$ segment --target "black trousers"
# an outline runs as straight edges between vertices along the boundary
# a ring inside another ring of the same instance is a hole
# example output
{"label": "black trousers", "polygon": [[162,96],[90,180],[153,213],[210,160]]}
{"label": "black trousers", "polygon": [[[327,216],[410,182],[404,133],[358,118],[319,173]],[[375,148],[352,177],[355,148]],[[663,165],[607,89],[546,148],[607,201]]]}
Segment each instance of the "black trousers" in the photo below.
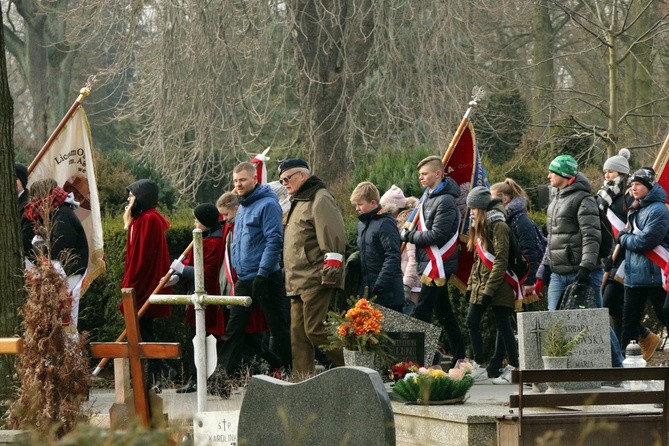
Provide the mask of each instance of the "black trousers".
{"label": "black trousers", "polygon": [[284,367],[290,368],[292,362],[289,323],[285,316],[285,309],[280,300],[285,297],[283,273],[279,270],[268,275],[269,289],[268,295],[258,300],[252,293],[252,287],[253,281],[238,281],[235,286],[235,294],[239,296],[252,296],[253,304],[249,307],[233,306],[230,311],[230,315],[226,329],[227,338],[222,347],[219,359],[219,364],[230,375],[237,372],[242,361],[246,339],[246,327],[252,312],[256,305],[260,305],[265,316],[272,338],[272,350],[281,361]]}

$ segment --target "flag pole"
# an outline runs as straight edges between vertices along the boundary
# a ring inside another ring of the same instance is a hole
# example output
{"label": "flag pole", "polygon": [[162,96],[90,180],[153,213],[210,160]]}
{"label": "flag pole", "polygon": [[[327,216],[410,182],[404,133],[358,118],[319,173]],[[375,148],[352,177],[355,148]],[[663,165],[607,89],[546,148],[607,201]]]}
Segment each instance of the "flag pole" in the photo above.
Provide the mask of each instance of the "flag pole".
{"label": "flag pole", "polygon": [[30,174],[35,167],[46,153],[54,142],[56,140],[67,123],[72,116],[79,107],[83,101],[91,92],[91,88],[90,83],[81,89],[79,95],[46,142],[28,167],[28,173]]}
{"label": "flag pole", "polygon": [[[659,178],[660,174],[661,173],[657,171],[666,166],[666,160],[665,160],[667,153],[669,150],[669,133],[668,133],[661,148],[657,155],[652,167],[655,172],[655,177]],[[611,262],[614,263],[618,257],[620,253],[621,247],[619,243],[617,243],[614,250],[613,254],[611,256]],[[610,271],[606,271],[603,277],[602,284],[602,291],[605,286],[610,275]]]}
{"label": "flag pole", "polygon": [[[154,290],[151,294],[159,294],[166,282],[170,279],[174,272],[171,268],[170,268],[160,281]],[[109,361],[109,358],[102,358],[93,372],[92,375],[96,377]],[[141,318],[146,312],[151,304],[148,298],[138,311],[138,318]],[[193,247],[193,242],[191,241],[187,248],[183,252],[178,259],[181,262],[189,254]],[[127,331],[125,328],[118,337],[115,342],[123,342],[127,335]],[[260,155],[266,156],[271,147],[267,147]]]}
{"label": "flag pole", "polygon": [[[166,282],[170,279],[174,272],[174,271],[171,267],[167,273],[163,276],[154,290],[151,294],[159,294]],[[93,372],[92,375],[96,377],[108,362],[110,358],[102,358]],[[138,319],[142,317],[148,310],[151,304],[148,299],[147,299],[138,311]],[[178,259],[181,262],[189,254],[193,247],[193,243],[192,240],[183,252]],[[126,339],[127,333],[127,329],[125,328],[118,337],[115,342],[122,342]]]}
{"label": "flag pole", "polygon": [[[469,122],[469,119],[474,109],[485,94],[484,90],[479,87],[474,87],[472,94],[472,100],[468,103],[468,107],[464,114],[462,119],[442,159],[442,165],[444,165],[448,162],[461,138],[463,133]],[[426,199],[428,192],[427,188],[426,188],[421,198],[403,226],[409,230],[413,230],[415,227],[419,217],[420,210],[419,205]],[[404,251],[406,243],[402,242],[400,249],[401,254]]]}

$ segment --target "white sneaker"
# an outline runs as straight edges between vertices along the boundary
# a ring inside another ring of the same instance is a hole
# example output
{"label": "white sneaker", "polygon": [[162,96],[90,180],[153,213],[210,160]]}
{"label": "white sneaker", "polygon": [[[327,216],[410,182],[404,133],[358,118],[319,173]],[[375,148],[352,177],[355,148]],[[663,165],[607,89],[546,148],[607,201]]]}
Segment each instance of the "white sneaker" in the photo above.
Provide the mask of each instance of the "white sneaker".
{"label": "white sneaker", "polygon": [[510,365],[508,365],[502,369],[501,370],[502,373],[499,377],[492,379],[492,383],[495,384],[512,384],[512,372],[516,368]]}
{"label": "white sneaker", "polygon": [[471,374],[475,381],[476,382],[481,382],[486,380],[489,378],[487,372],[486,368],[482,367],[481,368],[478,364],[474,363],[474,365]]}

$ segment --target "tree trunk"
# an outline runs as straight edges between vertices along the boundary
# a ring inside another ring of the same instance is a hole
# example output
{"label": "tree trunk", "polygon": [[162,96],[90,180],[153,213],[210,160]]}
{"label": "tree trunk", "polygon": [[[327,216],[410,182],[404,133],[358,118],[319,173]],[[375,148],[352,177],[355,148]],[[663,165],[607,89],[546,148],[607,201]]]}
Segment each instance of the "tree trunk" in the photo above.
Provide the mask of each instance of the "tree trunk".
{"label": "tree trunk", "polygon": [[72,93],[70,89],[73,63],[78,51],[68,45],[66,38],[66,27],[63,15],[67,9],[67,1],[60,0],[49,4],[49,11],[43,11],[41,3],[33,0],[14,2],[17,12],[22,16],[23,36],[17,36],[8,26],[3,29],[9,36],[6,42],[7,49],[19,62],[32,99],[32,127],[34,139],[35,155],[68,110]]}
{"label": "tree trunk", "polygon": [[540,135],[545,131],[544,127],[551,124],[552,118],[553,94],[556,86],[554,62],[555,45],[554,38],[554,31],[550,13],[549,0],[537,0],[534,4],[532,24],[532,33],[534,42],[533,53],[533,88],[531,104],[531,121],[533,129],[533,139],[538,140]]}
{"label": "tree trunk", "polygon": [[361,83],[372,68],[369,62],[369,55],[374,36],[373,2],[369,0],[337,0],[326,4],[312,0],[290,0],[287,4],[295,41],[295,56],[298,73],[298,92],[303,123],[300,133],[301,142],[309,152],[313,171],[327,183],[334,182],[347,171],[348,149],[352,144],[347,124],[350,102]]}
{"label": "tree trunk", "polygon": [[[5,216],[0,221],[0,291],[0,337],[8,337],[17,333],[18,327],[18,306],[22,300],[22,248],[19,227],[19,221],[18,202],[16,190],[16,177],[14,168],[13,127],[13,103],[8,84],[4,37],[0,31],[0,192],[0,214]],[[0,354],[0,380],[3,384],[0,388],[0,400],[4,400],[11,394],[13,387],[11,383],[14,370],[13,366],[15,357]],[[0,28],[2,28],[3,17],[0,13]]]}

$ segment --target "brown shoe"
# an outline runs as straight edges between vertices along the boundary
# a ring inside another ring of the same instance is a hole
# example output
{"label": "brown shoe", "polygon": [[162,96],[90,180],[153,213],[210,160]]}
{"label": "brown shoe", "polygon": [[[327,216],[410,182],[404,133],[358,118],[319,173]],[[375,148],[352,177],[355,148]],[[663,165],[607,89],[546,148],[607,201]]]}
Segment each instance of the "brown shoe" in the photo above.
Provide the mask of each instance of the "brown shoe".
{"label": "brown shoe", "polygon": [[651,331],[647,336],[639,339],[639,344],[641,348],[642,352],[643,359],[647,361],[652,358],[661,342],[661,337]]}

